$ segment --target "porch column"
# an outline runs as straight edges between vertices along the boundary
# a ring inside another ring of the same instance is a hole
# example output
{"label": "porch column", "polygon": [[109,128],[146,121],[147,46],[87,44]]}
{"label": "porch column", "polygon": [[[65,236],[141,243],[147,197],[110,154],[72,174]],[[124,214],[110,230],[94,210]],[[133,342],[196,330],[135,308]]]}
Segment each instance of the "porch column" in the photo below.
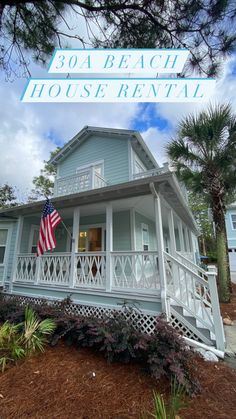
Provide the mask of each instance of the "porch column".
{"label": "porch column", "polygon": [[113,250],[113,210],[111,202],[108,202],[106,206],[106,291],[111,291],[112,285],[113,273],[112,264],[111,253]]}
{"label": "porch column", "polygon": [[169,209],[168,214],[168,224],[170,239],[170,252],[175,258],[176,248],[175,230],[174,228],[174,218],[172,209]]}
{"label": "porch column", "polygon": [[190,252],[191,254],[191,250],[189,236],[189,232],[188,227],[185,226],[185,230],[186,242],[187,252]]}
{"label": "porch column", "polygon": [[185,249],[184,240],[183,231],[183,227],[182,222],[180,219],[178,222],[179,240],[180,238],[180,251],[183,251],[184,253]]}
{"label": "porch column", "polygon": [[20,248],[22,233],[23,228],[24,218],[23,216],[19,216],[18,222],[17,225],[16,239],[15,243],[14,256],[13,262],[12,273],[9,286],[9,290],[12,291],[13,283],[15,279],[16,275],[17,267],[17,259],[18,255],[20,252]]}
{"label": "porch column", "polygon": [[78,207],[74,208],[73,217],[73,230],[72,237],[71,256],[71,267],[69,284],[70,288],[74,288],[76,280],[75,276],[76,272],[76,262],[75,253],[77,252],[78,248],[77,249],[79,237],[80,216],[80,209],[81,208]]}
{"label": "porch column", "polygon": [[157,245],[158,261],[160,280],[161,296],[162,311],[169,317],[169,308],[167,300],[167,292],[166,275],[164,255],[164,250],[163,229],[162,220],[161,207],[161,203],[159,194],[155,190],[154,201],[155,222],[156,234]]}

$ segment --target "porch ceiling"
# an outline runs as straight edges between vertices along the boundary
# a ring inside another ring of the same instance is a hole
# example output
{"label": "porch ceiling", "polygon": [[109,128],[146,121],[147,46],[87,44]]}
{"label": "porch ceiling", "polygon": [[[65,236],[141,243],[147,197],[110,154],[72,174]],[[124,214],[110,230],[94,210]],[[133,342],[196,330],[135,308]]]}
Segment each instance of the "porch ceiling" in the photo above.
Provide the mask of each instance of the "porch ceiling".
{"label": "porch ceiling", "polygon": [[[88,205],[90,213],[95,213],[104,212],[106,201],[113,201],[114,210],[120,210],[130,208],[140,208],[140,211],[145,210],[147,216],[153,217],[153,205],[149,205],[147,201],[141,198],[150,194],[150,183],[154,184],[156,189],[159,190],[167,202],[174,210],[181,219],[194,231],[198,233],[197,227],[190,211],[181,191],[175,175],[171,172],[167,172],[160,175],[140,179],[106,187],[87,191],[71,195],[63,196],[52,198],[52,201],[58,210],[62,210],[69,215],[74,207],[80,206],[82,214],[88,214]],[[45,201],[38,202],[24,205],[3,210],[0,211],[0,219],[6,217],[17,217],[20,215],[40,215]]]}

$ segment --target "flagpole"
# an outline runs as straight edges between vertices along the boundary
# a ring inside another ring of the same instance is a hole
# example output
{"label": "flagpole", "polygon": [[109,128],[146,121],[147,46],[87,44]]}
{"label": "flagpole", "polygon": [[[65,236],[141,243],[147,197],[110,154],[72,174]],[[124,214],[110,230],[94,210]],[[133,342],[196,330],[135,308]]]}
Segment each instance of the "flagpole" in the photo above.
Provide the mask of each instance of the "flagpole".
{"label": "flagpole", "polygon": [[72,234],[67,227],[63,221],[62,219],[61,222],[67,232],[70,237],[71,241],[73,242],[74,239],[73,238]]}

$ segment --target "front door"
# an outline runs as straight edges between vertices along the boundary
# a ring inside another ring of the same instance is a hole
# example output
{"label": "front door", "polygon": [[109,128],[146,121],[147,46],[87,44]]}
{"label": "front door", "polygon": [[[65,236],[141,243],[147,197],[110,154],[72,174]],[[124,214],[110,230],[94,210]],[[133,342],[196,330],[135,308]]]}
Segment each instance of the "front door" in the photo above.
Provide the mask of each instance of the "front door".
{"label": "front door", "polygon": [[[104,250],[104,230],[102,226],[100,227],[91,227],[81,228],[79,236],[78,251],[80,253],[85,253],[84,257],[80,256],[80,262],[78,267],[80,275],[85,275],[86,278],[92,280],[103,277],[105,272],[104,265],[105,261],[103,255],[98,254]],[[91,251],[91,255],[89,254]]]}

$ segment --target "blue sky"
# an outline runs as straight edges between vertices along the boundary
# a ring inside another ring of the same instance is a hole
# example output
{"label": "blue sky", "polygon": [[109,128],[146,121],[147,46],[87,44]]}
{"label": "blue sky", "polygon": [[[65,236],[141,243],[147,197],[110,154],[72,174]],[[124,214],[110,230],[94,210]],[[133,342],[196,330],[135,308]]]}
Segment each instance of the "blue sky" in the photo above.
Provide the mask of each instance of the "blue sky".
{"label": "blue sky", "polygon": [[[166,161],[165,147],[170,138],[174,136],[178,125],[178,121],[191,112],[198,112],[208,104],[175,104],[169,103],[163,104],[138,104],[134,103],[126,104],[56,104],[22,103],[20,98],[27,81],[26,79],[17,79],[12,82],[5,82],[3,72],[0,77],[0,184],[7,182],[17,187],[19,191],[19,197],[24,200],[32,186],[32,178],[40,173],[40,170],[43,166],[43,161],[49,158],[50,153],[57,145],[61,146],[72,138],[83,126],[89,125],[139,130],[147,144],[160,164]],[[236,109],[236,54],[224,63],[222,75],[218,81],[216,91],[211,102],[231,102],[234,109]],[[47,69],[31,63],[30,68],[32,77],[48,77]],[[73,47],[82,47],[74,44]]]}

